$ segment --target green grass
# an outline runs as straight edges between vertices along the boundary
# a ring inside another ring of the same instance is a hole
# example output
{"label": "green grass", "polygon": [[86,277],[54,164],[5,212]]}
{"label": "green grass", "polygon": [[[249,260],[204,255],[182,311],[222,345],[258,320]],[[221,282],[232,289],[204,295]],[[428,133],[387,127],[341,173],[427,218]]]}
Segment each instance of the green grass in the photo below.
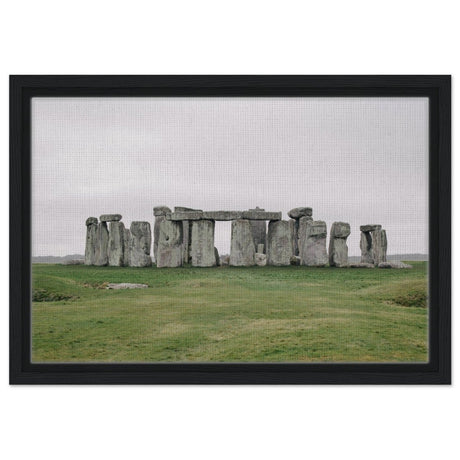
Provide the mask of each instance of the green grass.
{"label": "green grass", "polygon": [[[427,362],[428,354],[427,263],[414,261],[412,270],[310,268],[306,267],[200,268],[187,267],[175,269],[96,267],[33,264],[32,356],[33,362],[132,362],[183,361],[206,362]],[[106,282],[148,283],[149,288],[134,290],[105,290]]]}

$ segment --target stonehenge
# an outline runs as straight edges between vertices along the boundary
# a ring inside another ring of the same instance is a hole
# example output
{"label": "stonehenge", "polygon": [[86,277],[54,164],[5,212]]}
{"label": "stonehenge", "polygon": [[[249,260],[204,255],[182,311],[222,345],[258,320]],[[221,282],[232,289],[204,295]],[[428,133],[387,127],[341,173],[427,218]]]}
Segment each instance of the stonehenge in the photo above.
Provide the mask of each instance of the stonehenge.
{"label": "stonehenge", "polygon": [[[258,207],[244,211],[232,210],[209,211],[184,207],[175,207],[173,212],[168,206],[158,206],[153,208],[154,221],[153,234],[153,254],[156,267],[180,267],[190,264],[194,267],[212,267],[226,265],[239,267],[260,266],[294,266],[352,268],[411,268],[401,262],[387,263],[387,235],[381,225],[370,224],[360,226],[360,239],[361,259],[359,263],[349,263],[347,239],[351,233],[350,223],[335,221],[330,228],[329,245],[327,249],[327,226],[323,220],[313,220],[312,207],[297,207],[288,211],[289,220],[282,220],[282,212],[267,211]],[[121,214],[104,214],[99,217],[87,217],[86,222],[85,264],[99,266],[152,267],[152,233],[150,223],[146,221],[133,221],[128,229],[124,225]],[[214,243],[215,221],[231,221],[231,234],[230,255],[220,255]]]}

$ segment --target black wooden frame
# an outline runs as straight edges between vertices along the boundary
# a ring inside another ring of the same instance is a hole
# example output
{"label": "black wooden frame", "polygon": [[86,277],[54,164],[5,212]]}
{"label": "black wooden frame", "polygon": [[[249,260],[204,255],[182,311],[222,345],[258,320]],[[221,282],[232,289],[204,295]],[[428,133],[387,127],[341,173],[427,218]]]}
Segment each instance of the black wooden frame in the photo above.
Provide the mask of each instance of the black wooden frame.
{"label": "black wooden frame", "polygon": [[[10,76],[10,383],[19,384],[449,384],[451,380],[451,77],[446,75],[436,76],[163,76]],[[430,214],[429,230],[430,258],[429,301],[430,305],[429,326],[429,362],[425,364],[340,364],[200,363],[180,364],[166,363],[144,364],[32,364],[30,359],[31,339],[30,309],[31,305],[31,159],[30,136],[31,121],[30,104],[33,96],[237,96],[397,96],[420,96],[429,98],[430,138],[429,204]]]}

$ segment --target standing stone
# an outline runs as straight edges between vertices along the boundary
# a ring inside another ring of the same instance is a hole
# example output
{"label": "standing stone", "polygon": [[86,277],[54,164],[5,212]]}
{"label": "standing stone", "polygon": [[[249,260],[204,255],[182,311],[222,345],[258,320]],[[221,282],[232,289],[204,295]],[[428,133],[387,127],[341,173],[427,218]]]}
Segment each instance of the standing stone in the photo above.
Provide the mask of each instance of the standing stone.
{"label": "standing stone", "polygon": [[350,233],[350,226],[348,223],[338,222],[334,222],[331,228],[329,247],[329,265],[332,267],[346,267],[348,264],[348,247],[346,241]]}
{"label": "standing stone", "polygon": [[290,229],[291,233],[292,249],[292,255],[296,256],[299,254],[298,243],[298,238],[299,220],[297,219],[290,219],[289,222]]}
{"label": "standing stone", "polygon": [[100,266],[104,266],[108,265],[108,248],[109,234],[106,222],[101,222],[98,224],[96,238],[95,265]]}
{"label": "standing stone", "polygon": [[361,239],[360,243],[361,253],[361,262],[377,265],[383,262],[386,262],[387,244],[386,231],[382,229],[381,225],[365,225],[360,227],[361,233]]}
{"label": "standing stone", "polygon": [[85,257],[85,265],[95,265],[96,259],[97,232],[98,224],[98,219],[93,217],[89,217],[86,221],[86,225],[87,229],[86,234]]}
{"label": "standing stone", "polygon": [[109,227],[108,255],[108,265],[113,266],[123,266],[124,262],[124,232],[125,228],[123,223],[119,221],[111,221]]}
{"label": "standing stone", "polygon": [[251,266],[255,265],[255,247],[251,228],[250,221],[241,219],[232,221],[231,234],[231,248],[229,265],[234,266]]}
{"label": "standing stone", "polygon": [[152,261],[150,256],[151,244],[151,228],[149,222],[139,221],[132,221],[130,228],[129,260],[129,266],[134,267],[147,267],[152,265]]}
{"label": "standing stone", "polygon": [[[249,220],[252,234],[255,247],[257,248],[260,243],[266,246],[266,240],[267,228],[266,221],[262,220]],[[250,209],[249,212],[256,211],[266,211],[258,207],[254,209]]]}
{"label": "standing stone", "polygon": [[129,258],[130,254],[131,236],[130,230],[126,228],[124,228],[123,237],[124,253],[123,262],[123,266],[129,266],[130,261]]}
{"label": "standing stone", "polygon": [[165,220],[159,224],[159,237],[156,263],[158,268],[165,267],[179,267],[183,265],[183,253],[182,255],[183,245],[182,222],[177,222]]}
{"label": "standing stone", "polygon": [[326,265],[328,261],[326,246],[327,228],[325,221],[313,221],[303,220],[300,224],[299,231],[299,235],[301,235],[299,250],[301,265],[322,267]]}
{"label": "standing stone", "polygon": [[199,267],[210,267],[216,265],[216,261],[214,249],[214,234],[215,222],[211,220],[197,220],[192,222],[191,256],[192,266]]}
{"label": "standing stone", "polygon": [[292,234],[291,227],[288,221],[282,220],[277,221],[270,221],[268,226],[267,249],[267,264],[277,266],[286,266],[290,265],[290,259],[292,255]]}
{"label": "standing stone", "polygon": [[220,260],[220,258],[218,250],[215,246],[214,248],[214,250],[216,261],[216,265],[219,266],[221,265]]}
{"label": "standing stone", "polygon": [[154,243],[153,248],[154,256],[154,260],[157,261],[157,254],[158,244],[160,233],[160,226],[161,222],[165,220],[167,215],[171,215],[171,209],[165,206],[159,206],[153,208],[154,218],[155,216],[154,229]]}
{"label": "standing stone", "polygon": [[[191,233],[191,224],[189,220],[182,220],[182,229],[183,241],[182,245],[183,259],[183,264],[189,264],[191,261],[190,255]],[[175,207],[174,210],[175,213],[192,211],[201,212],[203,210],[199,210],[185,207]]]}
{"label": "standing stone", "polygon": [[257,253],[263,254],[264,253],[264,249],[265,245],[263,244],[258,244],[257,247]]}

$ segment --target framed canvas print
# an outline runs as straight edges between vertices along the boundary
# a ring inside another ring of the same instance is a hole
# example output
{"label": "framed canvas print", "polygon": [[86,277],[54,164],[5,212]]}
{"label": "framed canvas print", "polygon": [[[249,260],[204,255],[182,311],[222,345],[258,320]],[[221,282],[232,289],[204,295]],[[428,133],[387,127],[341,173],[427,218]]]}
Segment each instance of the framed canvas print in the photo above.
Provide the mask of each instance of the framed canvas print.
{"label": "framed canvas print", "polygon": [[359,384],[447,384],[451,377],[450,320],[450,76],[10,76],[10,321],[10,383],[155,384],[299,384],[308,383]]}

